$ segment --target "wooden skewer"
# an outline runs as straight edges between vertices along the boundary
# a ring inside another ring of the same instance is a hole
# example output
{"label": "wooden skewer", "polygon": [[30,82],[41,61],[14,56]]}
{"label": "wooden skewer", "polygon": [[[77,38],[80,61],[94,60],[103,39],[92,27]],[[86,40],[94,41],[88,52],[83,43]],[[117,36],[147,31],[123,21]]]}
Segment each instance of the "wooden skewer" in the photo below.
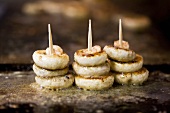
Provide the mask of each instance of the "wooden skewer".
{"label": "wooden skewer", "polygon": [[122,28],[121,19],[119,19],[119,44],[121,48],[122,46],[122,39],[123,41]]}
{"label": "wooden skewer", "polygon": [[88,51],[91,51],[92,47],[92,36],[91,23],[91,19],[89,19],[89,24],[88,37]]}
{"label": "wooden skewer", "polygon": [[49,52],[51,56],[54,52],[53,49],[53,42],[52,37],[50,24],[48,24],[48,28],[49,38],[49,48],[50,52]]}

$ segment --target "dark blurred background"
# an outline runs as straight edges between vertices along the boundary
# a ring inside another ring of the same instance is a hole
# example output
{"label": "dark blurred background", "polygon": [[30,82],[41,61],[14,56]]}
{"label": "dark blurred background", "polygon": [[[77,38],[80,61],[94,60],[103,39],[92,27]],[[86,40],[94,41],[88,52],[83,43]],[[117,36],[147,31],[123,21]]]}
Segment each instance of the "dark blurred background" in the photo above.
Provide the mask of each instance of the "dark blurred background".
{"label": "dark blurred background", "polygon": [[123,22],[123,38],[129,42],[130,46],[136,53],[141,54],[144,58],[144,64],[170,64],[170,52],[169,48],[170,38],[169,30],[170,26],[170,0],[138,0],[134,1],[130,0],[75,0],[77,1],[69,0],[46,0],[48,1],[40,0],[0,0],[0,64],[28,64],[33,63],[32,58],[32,53],[36,50],[41,49],[45,49],[48,45],[48,39],[47,24],[50,23],[52,27],[53,43],[62,47],[66,53],[70,55],[70,64],[73,60],[73,55],[76,50],[84,48],[87,48],[87,41],[88,19],[92,19],[93,45],[99,45],[103,47],[106,45],[110,45],[113,44],[113,41],[118,40],[118,21],[120,17]]}

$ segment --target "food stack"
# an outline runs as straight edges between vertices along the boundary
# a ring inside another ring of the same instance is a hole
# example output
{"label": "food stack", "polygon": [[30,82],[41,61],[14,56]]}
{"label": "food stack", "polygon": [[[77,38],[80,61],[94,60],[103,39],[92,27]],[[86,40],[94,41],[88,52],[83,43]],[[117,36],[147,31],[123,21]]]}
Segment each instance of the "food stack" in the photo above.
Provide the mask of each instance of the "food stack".
{"label": "food stack", "polygon": [[63,52],[62,48],[56,45],[53,45],[52,41],[51,30],[50,25],[48,25],[49,33],[49,47],[45,50],[38,50],[34,52],[32,57],[34,62],[33,69],[36,75],[37,75],[35,78],[36,83],[42,87],[50,89],[59,89],[66,88],[72,85],[74,81],[74,79],[73,75],[69,74],[68,73],[69,67],[68,69],[69,57],[66,53]]}
{"label": "food stack", "polygon": [[107,60],[107,54],[102,50],[100,46],[93,46],[92,48],[92,41],[91,24],[91,20],[89,20],[89,26],[88,43],[88,49],[82,49],[75,52],[74,57],[75,62],[73,62],[73,68],[76,74],[77,74],[75,78],[75,84],[80,88],[82,88],[86,90],[100,90],[107,89],[112,86],[112,85],[114,81],[114,77],[110,72],[109,74],[110,69],[110,65],[109,64],[106,60]]}
{"label": "food stack", "polygon": [[106,45],[104,48],[104,51],[108,54],[110,65],[112,71],[116,72],[115,75],[115,81],[120,84],[135,85],[140,85],[145,81],[147,80],[149,73],[147,69],[142,67],[143,65],[143,58],[141,55],[137,54],[132,50],[129,49],[129,45],[128,42],[122,40],[122,34],[121,19],[119,22],[119,40],[114,42],[114,46],[109,45],[111,46]]}

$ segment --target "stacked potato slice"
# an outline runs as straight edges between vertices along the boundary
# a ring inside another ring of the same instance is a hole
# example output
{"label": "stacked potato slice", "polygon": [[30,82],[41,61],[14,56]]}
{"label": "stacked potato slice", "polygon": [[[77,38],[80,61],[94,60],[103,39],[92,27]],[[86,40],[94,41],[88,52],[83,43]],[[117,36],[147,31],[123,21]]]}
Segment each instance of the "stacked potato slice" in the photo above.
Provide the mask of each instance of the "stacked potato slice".
{"label": "stacked potato slice", "polygon": [[88,90],[100,90],[107,89],[112,86],[112,85],[114,81],[114,77],[110,72],[109,74],[110,69],[110,65],[109,64],[106,60],[107,60],[107,54],[103,51],[102,51],[100,46],[94,46],[91,51],[89,51],[86,49],[82,49],[75,52],[74,57],[75,62],[73,62],[73,68],[77,75],[75,78],[75,84],[80,88],[82,88]]}
{"label": "stacked potato slice", "polygon": [[50,24],[48,24],[49,40],[49,47],[45,50],[38,50],[33,53],[32,57],[35,64],[33,65],[33,69],[36,75],[37,75],[35,78],[36,83],[43,87],[51,89],[59,89],[66,88],[72,85],[74,81],[74,78],[72,74],[68,74],[68,70],[69,70],[68,66],[69,60],[69,56],[65,53],[64,53],[62,48],[61,47],[57,45],[53,45],[51,29]]}
{"label": "stacked potato slice", "polygon": [[[43,50],[38,50],[33,53],[33,59],[35,63],[33,66],[33,69],[35,73],[37,76],[35,78],[36,83],[43,87],[53,89],[59,89],[66,88],[72,85],[74,81],[74,79],[73,75],[69,74],[67,74],[69,69],[68,67],[69,57],[65,52],[64,54],[62,50],[59,46],[55,45],[53,47],[55,52],[51,55],[48,54],[49,49]],[[62,51],[59,51],[60,50]]]}
{"label": "stacked potato slice", "polygon": [[118,41],[114,41],[114,46],[107,46],[107,44],[104,48],[104,51],[108,54],[110,66],[112,71],[116,72],[115,75],[115,81],[120,84],[135,85],[140,85],[145,81],[147,80],[149,73],[149,72],[146,68],[142,68],[143,64],[143,58],[141,55],[137,54],[133,51],[129,49],[129,45],[128,42],[124,41],[123,40],[122,30],[121,19],[119,19],[119,39]]}
{"label": "stacked potato slice", "polygon": [[75,62],[73,62],[73,68],[75,72],[77,75],[75,78],[75,84],[80,88],[82,88],[86,90],[100,90],[107,89],[112,86],[112,85],[114,81],[114,77],[110,72],[109,74],[110,68],[110,66],[107,61],[107,54],[102,50],[100,46],[93,46],[92,48],[92,35],[91,24],[91,20],[89,20],[89,24],[88,39],[88,48],[86,49],[77,50],[74,55],[74,58]]}
{"label": "stacked potato slice", "polygon": [[[114,43],[114,47],[112,46],[106,46],[105,45],[104,50],[108,55],[111,68],[111,70],[116,72],[115,76],[115,80],[117,83],[131,85],[140,85],[145,81],[147,80],[148,76],[149,73],[147,69],[142,67],[143,65],[143,57],[141,55],[137,54],[133,51],[129,49],[129,45],[128,47],[124,47],[120,48],[121,47],[116,46],[118,42],[116,42]],[[123,40],[123,45],[128,45],[128,43],[124,41]]]}

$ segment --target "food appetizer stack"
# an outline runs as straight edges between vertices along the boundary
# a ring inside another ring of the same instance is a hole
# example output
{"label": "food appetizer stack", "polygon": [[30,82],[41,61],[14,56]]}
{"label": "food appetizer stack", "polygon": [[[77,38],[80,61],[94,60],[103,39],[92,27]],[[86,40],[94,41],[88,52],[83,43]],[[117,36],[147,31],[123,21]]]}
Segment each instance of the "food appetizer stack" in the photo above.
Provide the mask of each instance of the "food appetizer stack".
{"label": "food appetizer stack", "polygon": [[75,72],[77,74],[75,78],[75,84],[80,88],[87,90],[100,90],[107,89],[112,86],[112,85],[114,81],[114,77],[112,73],[109,73],[110,69],[110,66],[108,62],[107,61],[107,54],[102,50],[100,46],[97,45],[92,47],[92,39],[91,24],[91,20],[89,20],[89,24],[88,41],[88,48],[86,49],[77,50],[74,55],[74,59],[75,61],[72,65]]}
{"label": "food appetizer stack", "polygon": [[145,81],[147,80],[149,73],[147,69],[142,67],[143,65],[143,58],[141,55],[137,54],[133,51],[129,49],[129,45],[128,42],[122,40],[122,31],[121,20],[119,20],[119,40],[114,42],[114,48],[113,46],[109,46],[107,45],[104,47],[104,51],[108,54],[110,65],[112,71],[116,72],[115,75],[115,81],[120,84],[133,85],[140,85]]}
{"label": "food appetizer stack", "polygon": [[74,77],[72,74],[68,74],[68,70],[69,70],[68,66],[69,60],[69,56],[65,53],[63,52],[62,48],[56,45],[53,45],[51,31],[50,24],[48,24],[49,38],[49,47],[45,50],[38,50],[34,52],[32,56],[33,58],[34,63],[33,68],[34,71],[37,76],[35,78],[36,83],[42,87],[52,89],[59,89],[66,88],[72,85],[74,81]]}

